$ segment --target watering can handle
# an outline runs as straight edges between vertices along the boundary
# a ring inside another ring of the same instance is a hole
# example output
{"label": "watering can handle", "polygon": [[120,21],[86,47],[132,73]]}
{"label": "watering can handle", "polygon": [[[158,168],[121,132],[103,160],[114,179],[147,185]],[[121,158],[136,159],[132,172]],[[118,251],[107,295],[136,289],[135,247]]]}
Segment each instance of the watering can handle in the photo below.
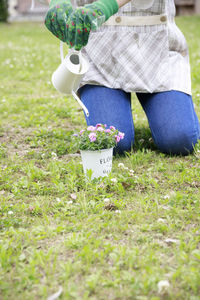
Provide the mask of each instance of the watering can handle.
{"label": "watering can handle", "polygon": [[72,93],[72,94],[75,100],[77,101],[84,111],[87,117],[89,117],[89,112],[85,105],[83,103],[78,96],[73,90]]}
{"label": "watering can handle", "polygon": [[[77,94],[73,91],[72,90],[72,94],[75,100],[77,101],[84,111],[87,117],[89,117],[89,113],[87,108],[86,107],[79,98]],[[60,45],[60,53],[61,61],[62,63],[64,59],[63,46],[64,43],[61,40]],[[80,63],[80,67],[79,72],[81,72],[82,66],[82,56],[81,51],[77,51],[79,56]]]}
{"label": "watering can handle", "polygon": [[[61,62],[63,62],[64,58],[63,44],[64,44],[61,40],[60,42],[60,52]],[[82,68],[82,63],[83,59],[82,61],[82,55],[81,51],[78,51],[74,50],[74,52],[76,52],[78,54],[80,63],[80,67],[79,72],[81,72]]]}

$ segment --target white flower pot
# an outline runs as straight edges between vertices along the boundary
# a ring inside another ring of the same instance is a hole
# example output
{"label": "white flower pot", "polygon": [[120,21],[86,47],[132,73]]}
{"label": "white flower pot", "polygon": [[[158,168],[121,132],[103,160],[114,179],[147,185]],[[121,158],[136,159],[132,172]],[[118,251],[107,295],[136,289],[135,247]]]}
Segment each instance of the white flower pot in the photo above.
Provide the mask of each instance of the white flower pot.
{"label": "white flower pot", "polygon": [[108,176],[108,175],[111,171],[112,167],[113,148],[108,149],[98,150],[95,151],[81,150],[81,154],[84,172],[87,177],[87,172],[88,170],[92,170],[92,174],[91,179]]}

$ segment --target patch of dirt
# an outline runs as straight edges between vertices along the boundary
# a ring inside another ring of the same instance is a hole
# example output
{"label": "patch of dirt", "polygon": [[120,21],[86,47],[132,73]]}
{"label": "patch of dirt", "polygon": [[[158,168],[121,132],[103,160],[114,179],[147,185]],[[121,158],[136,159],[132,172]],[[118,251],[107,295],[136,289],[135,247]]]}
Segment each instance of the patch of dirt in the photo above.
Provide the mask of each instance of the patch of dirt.
{"label": "patch of dirt", "polygon": [[[33,151],[37,153],[44,151],[43,147],[32,148],[28,139],[28,138],[33,139],[34,135],[35,137],[35,132],[38,132],[38,128],[28,127],[29,128],[15,127],[8,126],[2,130],[0,133],[0,144],[5,144],[5,145],[7,149],[7,155],[10,157],[17,155],[20,157],[25,157],[28,152]],[[58,127],[64,127],[66,131],[71,131],[72,129],[77,130],[76,126],[73,126],[68,123]],[[66,158],[77,157],[81,155],[77,153],[75,154],[68,154],[64,156]],[[58,126],[49,126],[48,128],[50,132],[51,131]]]}
{"label": "patch of dirt", "polygon": [[[26,143],[26,139],[29,137],[34,135],[35,128],[11,128],[7,127],[1,135],[0,138],[0,142],[1,144],[5,144],[7,148],[7,155],[12,157],[12,156],[17,154],[18,156],[22,157],[26,155],[32,149],[29,144],[30,143]],[[33,150],[38,152],[42,150],[38,148],[33,148],[35,149]]]}

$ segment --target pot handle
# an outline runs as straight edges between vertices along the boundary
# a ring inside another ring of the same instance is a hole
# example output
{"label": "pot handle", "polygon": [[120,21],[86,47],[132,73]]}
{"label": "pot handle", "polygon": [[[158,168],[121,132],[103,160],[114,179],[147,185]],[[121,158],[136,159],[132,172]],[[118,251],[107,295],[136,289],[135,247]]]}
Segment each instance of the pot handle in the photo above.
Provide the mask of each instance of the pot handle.
{"label": "pot handle", "polygon": [[72,93],[72,94],[75,100],[77,101],[84,111],[87,117],[89,117],[89,112],[85,105],[84,105],[77,95],[73,90]]}

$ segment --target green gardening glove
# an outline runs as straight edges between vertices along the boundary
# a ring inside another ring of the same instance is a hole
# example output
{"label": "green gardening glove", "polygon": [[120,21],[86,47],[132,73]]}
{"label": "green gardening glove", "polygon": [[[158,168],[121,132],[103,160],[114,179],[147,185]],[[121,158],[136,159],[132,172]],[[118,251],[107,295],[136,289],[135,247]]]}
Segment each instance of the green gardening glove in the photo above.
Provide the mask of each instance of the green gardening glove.
{"label": "green gardening glove", "polygon": [[72,5],[70,0],[51,0],[50,2],[49,9],[45,18],[45,24],[49,31],[53,33],[56,37],[65,42],[67,39],[67,33],[66,23],[69,16],[72,13],[73,9]]}
{"label": "green gardening glove", "polygon": [[95,30],[97,29],[114,14],[118,11],[119,7],[116,0],[100,0],[90,4],[83,6],[85,7],[80,7],[74,10],[69,16],[66,23],[67,32],[65,41],[71,48],[74,46],[75,50],[79,50],[88,43],[89,35],[91,30]]}

